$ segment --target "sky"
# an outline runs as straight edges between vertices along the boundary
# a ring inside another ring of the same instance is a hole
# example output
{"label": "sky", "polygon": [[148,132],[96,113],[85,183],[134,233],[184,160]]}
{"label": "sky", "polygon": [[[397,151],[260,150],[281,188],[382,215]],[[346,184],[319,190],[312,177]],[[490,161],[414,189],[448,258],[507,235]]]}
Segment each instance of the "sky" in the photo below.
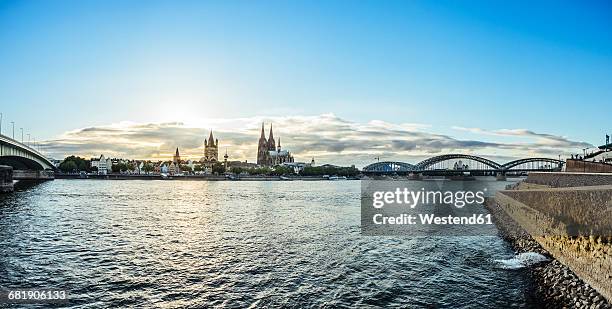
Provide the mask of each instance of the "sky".
{"label": "sky", "polygon": [[275,136],[280,136],[284,147],[293,152],[297,160],[362,165],[377,158],[410,162],[443,153],[472,153],[503,160],[531,156],[563,157],[604,143],[605,133],[612,133],[609,120],[612,110],[612,4],[608,1],[164,1],[1,1],[0,6],[0,112],[3,116],[2,133],[11,137],[11,121],[15,121],[17,140],[21,129],[42,144],[46,154],[59,158],[68,155],[97,156],[101,154],[140,159],[170,158],[177,146],[186,157],[201,158],[203,142],[211,128],[232,159],[254,161],[261,122],[274,123]]}

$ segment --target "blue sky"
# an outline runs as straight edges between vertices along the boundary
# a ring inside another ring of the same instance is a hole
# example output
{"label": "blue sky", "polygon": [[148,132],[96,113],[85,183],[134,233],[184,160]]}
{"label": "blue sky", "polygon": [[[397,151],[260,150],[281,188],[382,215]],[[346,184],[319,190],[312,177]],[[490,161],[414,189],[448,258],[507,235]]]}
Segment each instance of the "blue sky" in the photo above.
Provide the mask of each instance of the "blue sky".
{"label": "blue sky", "polygon": [[612,3],[603,1],[554,1],[533,3],[529,1],[113,1],[0,1],[0,112],[4,113],[3,132],[7,132],[11,120],[41,139],[59,143],[67,133],[84,128],[112,126],[122,122],[147,123],[182,122],[187,126],[231,131],[230,126],[216,127],[220,119],[234,119],[271,120],[332,114],[341,119],[364,125],[372,121],[423,125],[429,133],[449,136],[453,139],[522,144],[525,134],[482,134],[523,130],[560,137],[572,142],[565,149],[573,153],[579,142],[601,145],[604,133],[610,129],[612,86]]}

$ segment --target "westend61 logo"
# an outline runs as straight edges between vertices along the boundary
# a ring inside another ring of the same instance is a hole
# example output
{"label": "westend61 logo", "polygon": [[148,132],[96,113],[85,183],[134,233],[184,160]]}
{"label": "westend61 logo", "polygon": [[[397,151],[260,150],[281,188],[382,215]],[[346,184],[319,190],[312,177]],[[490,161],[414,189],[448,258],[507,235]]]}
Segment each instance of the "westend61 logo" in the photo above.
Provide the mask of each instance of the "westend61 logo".
{"label": "westend61 logo", "polygon": [[472,181],[468,182],[439,180],[431,181],[412,181],[371,180],[362,182],[361,217],[362,234],[369,235],[457,236],[482,235],[495,235],[495,230],[492,226],[492,217],[483,206],[486,201],[487,194],[491,191],[488,187],[496,182],[484,181]]}

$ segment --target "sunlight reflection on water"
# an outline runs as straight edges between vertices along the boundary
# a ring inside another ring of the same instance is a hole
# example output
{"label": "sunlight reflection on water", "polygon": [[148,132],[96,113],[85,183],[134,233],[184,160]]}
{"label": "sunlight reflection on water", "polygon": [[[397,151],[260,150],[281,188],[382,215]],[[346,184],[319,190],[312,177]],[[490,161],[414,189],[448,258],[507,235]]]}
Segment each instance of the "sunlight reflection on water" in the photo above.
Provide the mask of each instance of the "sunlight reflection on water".
{"label": "sunlight reflection on water", "polygon": [[512,250],[498,237],[448,237],[444,238],[368,237],[360,235],[360,185],[358,181],[318,182],[247,182],[54,180],[13,194],[0,196],[0,243],[3,253],[0,257],[0,287],[61,288],[70,290],[71,306],[80,308],[161,306],[166,308],[221,306],[282,306],[295,307],[318,306],[425,306],[431,304],[442,306],[524,306],[530,302],[525,292],[529,287],[523,271],[499,269],[494,261],[514,256]]}

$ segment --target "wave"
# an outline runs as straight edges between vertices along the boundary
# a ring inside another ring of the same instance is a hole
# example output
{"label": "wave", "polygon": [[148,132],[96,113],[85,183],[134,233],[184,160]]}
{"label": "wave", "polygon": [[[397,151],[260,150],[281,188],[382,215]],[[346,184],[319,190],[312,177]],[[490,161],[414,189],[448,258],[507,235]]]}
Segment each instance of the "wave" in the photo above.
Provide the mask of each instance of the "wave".
{"label": "wave", "polygon": [[495,260],[495,262],[499,263],[501,268],[506,269],[518,269],[526,267],[543,262],[550,260],[545,256],[541,254],[534,252],[526,252],[524,253],[517,254],[514,258],[502,260]]}

